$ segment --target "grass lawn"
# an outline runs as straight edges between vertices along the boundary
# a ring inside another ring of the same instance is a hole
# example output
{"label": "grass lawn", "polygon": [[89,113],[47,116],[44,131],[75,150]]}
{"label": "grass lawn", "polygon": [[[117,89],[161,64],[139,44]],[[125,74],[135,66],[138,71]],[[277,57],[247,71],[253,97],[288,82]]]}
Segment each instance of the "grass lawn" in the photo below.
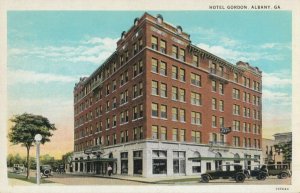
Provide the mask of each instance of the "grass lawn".
{"label": "grass lawn", "polygon": [[185,182],[200,181],[200,177],[196,177],[194,178],[189,178],[181,179],[177,179],[165,180],[157,181],[156,183],[160,184],[160,183],[164,184],[165,183],[170,183]]}
{"label": "grass lawn", "polygon": [[[26,176],[22,174],[20,174],[12,173],[8,172],[8,178],[13,178],[21,180],[32,183],[36,183],[36,177],[29,177],[29,179],[26,179]],[[40,182],[43,183],[54,183],[51,181],[47,180],[43,178],[42,178]]]}

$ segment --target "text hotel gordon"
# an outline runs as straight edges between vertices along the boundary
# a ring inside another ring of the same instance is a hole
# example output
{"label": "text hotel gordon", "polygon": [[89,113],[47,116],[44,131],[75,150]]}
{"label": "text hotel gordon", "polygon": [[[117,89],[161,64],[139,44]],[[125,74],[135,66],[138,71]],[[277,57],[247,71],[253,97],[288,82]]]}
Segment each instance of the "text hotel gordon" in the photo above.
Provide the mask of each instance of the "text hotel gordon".
{"label": "text hotel gordon", "polygon": [[224,9],[231,10],[275,10],[280,9],[280,5],[253,5],[249,6],[245,5],[209,5],[209,9],[216,10],[226,10]]}

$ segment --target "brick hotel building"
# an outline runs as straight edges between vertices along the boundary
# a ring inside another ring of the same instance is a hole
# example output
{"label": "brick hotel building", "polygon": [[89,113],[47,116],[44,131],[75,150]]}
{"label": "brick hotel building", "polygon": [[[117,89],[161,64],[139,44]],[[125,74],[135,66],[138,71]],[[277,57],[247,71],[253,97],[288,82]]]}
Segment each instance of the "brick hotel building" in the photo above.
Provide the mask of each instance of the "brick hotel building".
{"label": "brick hotel building", "polygon": [[180,26],[176,27],[164,21],[161,15],[155,17],[146,13],[140,18],[136,18],[133,25],[127,32],[123,32],[117,43],[116,51],[88,77],[80,78],[74,89],[74,152],[72,164],[72,172],[103,174],[107,173],[107,166],[112,165],[114,174],[135,175],[140,175],[145,177],[183,175],[198,175],[208,170],[213,170],[221,164],[230,163],[239,163],[247,167],[261,161],[261,130],[262,126],[261,115],[261,90],[262,72],[257,68],[240,61],[235,65],[192,44],[189,34],[185,33]]}

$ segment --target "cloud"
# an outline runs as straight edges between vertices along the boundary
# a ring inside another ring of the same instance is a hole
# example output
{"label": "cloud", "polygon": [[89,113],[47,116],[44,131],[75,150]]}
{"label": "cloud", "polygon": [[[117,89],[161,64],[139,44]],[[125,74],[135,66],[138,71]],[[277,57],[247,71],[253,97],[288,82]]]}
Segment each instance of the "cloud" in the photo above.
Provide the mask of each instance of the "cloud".
{"label": "cloud", "polygon": [[11,70],[9,71],[8,72],[8,84],[24,84],[28,83],[32,84],[41,83],[60,82],[66,83],[78,81],[76,77],[67,76],[54,74],[46,73],[40,73],[32,71],[18,70]]}
{"label": "cloud", "polygon": [[267,102],[272,102],[272,105],[275,106],[275,105],[278,106],[291,105],[292,100],[292,96],[289,94],[285,92],[281,92],[268,90],[264,89],[263,92],[263,100]]}
{"label": "cloud", "polygon": [[92,37],[91,39],[85,40],[80,41],[73,46],[52,46],[25,48],[9,48],[9,55],[14,56],[21,57],[19,56],[28,57],[32,57],[43,58],[49,59],[53,61],[57,61],[80,62],[88,62],[93,63],[98,65],[102,62],[114,52],[116,48],[116,43],[117,39],[109,38]]}
{"label": "cloud", "polygon": [[291,75],[285,72],[268,73],[264,72],[263,73],[262,75],[263,87],[270,87],[281,88],[289,86],[293,85],[292,84],[292,82]]}
{"label": "cloud", "polygon": [[285,49],[291,49],[291,48],[290,44],[281,43],[277,43],[273,42],[274,43],[265,43],[259,46],[260,48],[265,49],[274,49],[278,50]]}
{"label": "cloud", "polygon": [[262,60],[262,59],[267,60],[273,61],[277,60],[281,60],[283,59],[282,56],[276,54],[276,55],[269,54],[266,52],[258,52],[244,51],[240,51],[229,48],[225,48],[224,46],[215,46],[213,45],[211,46],[207,44],[201,43],[199,44],[197,44],[197,46],[212,53],[233,63],[237,63],[236,62],[241,60],[242,61],[248,62]]}

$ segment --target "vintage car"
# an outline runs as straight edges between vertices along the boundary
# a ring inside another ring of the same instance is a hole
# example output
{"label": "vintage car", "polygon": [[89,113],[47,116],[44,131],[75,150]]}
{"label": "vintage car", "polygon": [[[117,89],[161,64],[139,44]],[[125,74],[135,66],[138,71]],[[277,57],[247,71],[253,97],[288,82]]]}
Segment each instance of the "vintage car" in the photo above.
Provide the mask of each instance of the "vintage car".
{"label": "vintage car", "polygon": [[269,164],[265,167],[267,167],[268,175],[271,176],[276,176],[280,179],[284,179],[288,177],[292,177],[290,176],[292,175],[290,170],[289,169],[287,164]]}
{"label": "vintage car", "polygon": [[17,174],[24,172],[25,170],[25,166],[22,164],[14,164],[13,168],[13,172],[15,173],[19,173]]}
{"label": "vintage car", "polygon": [[242,169],[242,165],[238,164],[226,164],[224,165],[220,165],[218,169],[214,171],[207,171],[206,173],[202,174],[201,175],[201,181],[205,183],[207,183],[211,180],[218,179],[227,179],[231,178],[235,180],[238,183],[243,183],[246,177],[249,177],[249,171],[244,169]]}
{"label": "vintage car", "polygon": [[48,178],[48,177],[52,175],[51,171],[52,173],[52,167],[49,165],[41,165],[40,167],[41,177],[43,177],[43,176]]}
{"label": "vintage car", "polygon": [[269,165],[264,164],[262,165],[260,165],[254,166],[254,170],[250,170],[250,176],[253,177],[254,177],[259,180],[264,180],[269,176],[276,176],[280,179],[284,179],[291,176],[291,172],[288,168],[288,165],[284,164],[267,164]]}

